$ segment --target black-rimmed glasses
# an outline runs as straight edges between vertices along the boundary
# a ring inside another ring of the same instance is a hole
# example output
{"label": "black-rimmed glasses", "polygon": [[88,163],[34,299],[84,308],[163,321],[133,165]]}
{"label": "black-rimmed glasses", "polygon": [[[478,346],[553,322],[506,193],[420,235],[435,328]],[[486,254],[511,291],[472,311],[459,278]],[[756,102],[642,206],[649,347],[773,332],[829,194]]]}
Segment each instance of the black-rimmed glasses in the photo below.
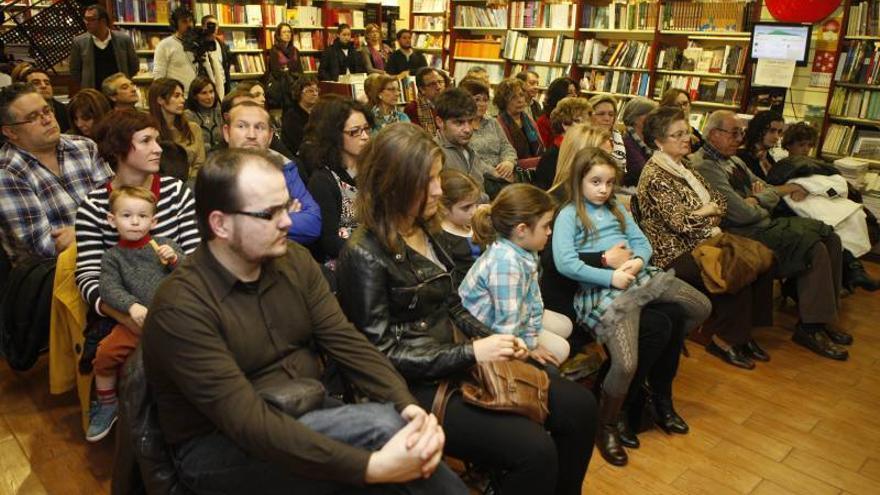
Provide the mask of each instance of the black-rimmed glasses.
{"label": "black-rimmed glasses", "polygon": [[12,126],[30,124],[40,121],[40,120],[51,116],[54,114],[54,110],[51,106],[47,105],[41,110],[35,111],[28,114],[25,119],[21,121],[4,124],[2,125]]}
{"label": "black-rimmed glasses", "polygon": [[275,205],[260,211],[244,211],[242,210],[228,211],[227,214],[236,214],[248,216],[266,221],[270,221],[280,217],[281,215],[289,212],[295,200],[291,197],[288,201],[281,205]]}

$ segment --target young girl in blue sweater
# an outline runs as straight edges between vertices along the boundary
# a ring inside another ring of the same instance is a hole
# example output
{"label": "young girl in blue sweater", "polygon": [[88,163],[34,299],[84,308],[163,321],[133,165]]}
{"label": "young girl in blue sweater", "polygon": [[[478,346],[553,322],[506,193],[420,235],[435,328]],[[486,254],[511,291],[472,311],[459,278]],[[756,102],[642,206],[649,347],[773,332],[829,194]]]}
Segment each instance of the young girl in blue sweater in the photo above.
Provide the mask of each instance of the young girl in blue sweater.
{"label": "young girl in blue sweater", "polygon": [[550,234],[555,202],[549,194],[531,185],[517,184],[505,187],[490,205],[480,207],[473,216],[472,225],[476,241],[488,247],[470,269],[459,287],[459,292],[464,308],[498,334],[514,334],[528,349],[532,358],[541,363],[559,366],[568,356],[570,348],[566,339],[572,331],[572,323],[567,317],[544,309],[539,286],[539,251],[543,250]]}
{"label": "young girl in blue sweater", "polygon": [[[554,260],[560,274],[578,282],[580,286],[574,298],[574,306],[578,321],[592,328],[599,342],[605,345],[611,359],[611,367],[603,382],[600,400],[600,425],[595,442],[605,460],[615,465],[624,465],[627,461],[626,452],[621,443],[616,425],[622,403],[636,369],[637,361],[639,318],[642,306],[652,301],[672,302],[680,305],[687,317],[686,328],[689,332],[704,321],[711,313],[711,304],[704,295],[669,272],[665,272],[648,264],[653,250],[630,214],[615,202],[615,187],[621,174],[612,157],[599,148],[585,148],[575,155],[566,184],[566,202],[555,220],[552,247]],[[604,252],[622,243],[628,248],[630,254],[623,259],[603,260],[604,268],[590,267],[579,259],[579,253]],[[686,425],[680,432],[687,432]]]}

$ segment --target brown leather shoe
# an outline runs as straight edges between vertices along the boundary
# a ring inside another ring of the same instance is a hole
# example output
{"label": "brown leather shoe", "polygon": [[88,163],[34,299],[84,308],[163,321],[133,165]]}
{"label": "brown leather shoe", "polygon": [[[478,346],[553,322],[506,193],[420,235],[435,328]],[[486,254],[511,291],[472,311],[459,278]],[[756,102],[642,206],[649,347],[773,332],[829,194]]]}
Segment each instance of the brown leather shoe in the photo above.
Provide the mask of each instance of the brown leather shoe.
{"label": "brown leather shoe", "polygon": [[821,356],[831,359],[843,361],[848,360],[848,351],[833,343],[827,334],[824,330],[809,331],[805,330],[799,324],[791,338],[794,342],[808,349]]}

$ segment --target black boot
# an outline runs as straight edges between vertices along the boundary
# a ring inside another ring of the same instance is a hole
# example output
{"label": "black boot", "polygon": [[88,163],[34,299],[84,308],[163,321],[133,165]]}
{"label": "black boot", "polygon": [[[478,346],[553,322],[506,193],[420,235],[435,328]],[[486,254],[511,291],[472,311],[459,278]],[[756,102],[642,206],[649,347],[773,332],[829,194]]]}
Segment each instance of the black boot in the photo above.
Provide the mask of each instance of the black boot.
{"label": "black boot", "polygon": [[628,414],[625,410],[620,413],[618,418],[617,425],[618,434],[622,444],[627,448],[638,449],[640,446],[640,442],[634,430],[629,425]]}
{"label": "black boot", "polygon": [[662,397],[655,395],[652,401],[654,408],[654,415],[656,424],[668,434],[672,433],[685,434],[689,432],[689,427],[682,417],[678,415],[673,406],[671,397]]}
{"label": "black boot", "polygon": [[622,466],[627,464],[628,458],[626,451],[621,441],[617,426],[617,422],[621,409],[624,398],[623,396],[610,396],[603,391],[600,396],[599,411],[599,425],[595,442],[598,449],[603,458],[609,463],[616,466]]}
{"label": "black boot", "polygon": [[851,294],[855,288],[860,288],[872,292],[880,288],[880,281],[874,279],[869,276],[860,260],[854,257],[852,253],[848,250],[843,250],[843,285]]}

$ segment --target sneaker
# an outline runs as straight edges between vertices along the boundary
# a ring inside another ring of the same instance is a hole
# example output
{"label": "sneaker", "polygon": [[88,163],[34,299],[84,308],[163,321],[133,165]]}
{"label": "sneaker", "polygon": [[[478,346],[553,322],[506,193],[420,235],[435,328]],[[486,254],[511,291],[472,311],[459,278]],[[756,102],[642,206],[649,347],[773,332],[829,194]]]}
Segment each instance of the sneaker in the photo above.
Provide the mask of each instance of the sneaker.
{"label": "sneaker", "polygon": [[86,440],[90,442],[96,442],[108,435],[117,419],[117,402],[110,404],[104,404],[96,401],[92,403],[90,410],[90,423],[86,435]]}

